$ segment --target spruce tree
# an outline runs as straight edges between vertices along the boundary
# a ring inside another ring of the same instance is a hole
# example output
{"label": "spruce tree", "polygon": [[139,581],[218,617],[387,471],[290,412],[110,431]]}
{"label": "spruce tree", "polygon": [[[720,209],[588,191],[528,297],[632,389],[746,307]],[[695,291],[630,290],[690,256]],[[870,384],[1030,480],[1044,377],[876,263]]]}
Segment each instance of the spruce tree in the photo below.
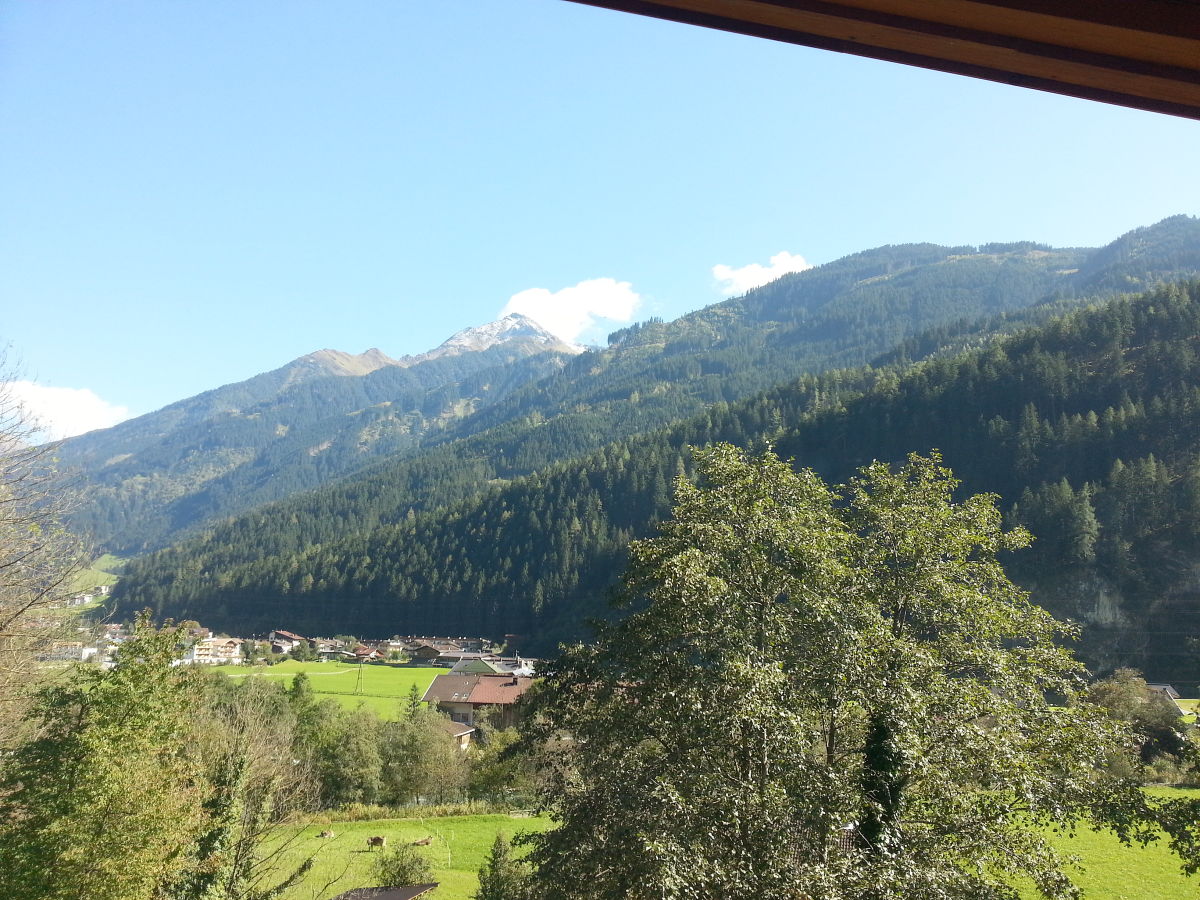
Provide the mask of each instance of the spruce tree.
{"label": "spruce tree", "polygon": [[510,844],[503,833],[497,833],[486,860],[479,870],[479,887],[472,900],[524,900],[529,896],[527,872],[521,862],[513,856]]}

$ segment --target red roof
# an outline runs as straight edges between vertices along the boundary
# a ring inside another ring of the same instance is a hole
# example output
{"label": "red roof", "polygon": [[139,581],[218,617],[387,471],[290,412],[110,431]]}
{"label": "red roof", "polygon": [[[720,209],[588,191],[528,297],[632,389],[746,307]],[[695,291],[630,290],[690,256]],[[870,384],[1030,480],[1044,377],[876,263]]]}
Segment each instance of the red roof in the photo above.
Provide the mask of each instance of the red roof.
{"label": "red roof", "polygon": [[473,705],[510,705],[516,702],[533,683],[532,677],[503,674],[459,674],[447,673],[436,677],[422,698],[427,702],[467,703]]}

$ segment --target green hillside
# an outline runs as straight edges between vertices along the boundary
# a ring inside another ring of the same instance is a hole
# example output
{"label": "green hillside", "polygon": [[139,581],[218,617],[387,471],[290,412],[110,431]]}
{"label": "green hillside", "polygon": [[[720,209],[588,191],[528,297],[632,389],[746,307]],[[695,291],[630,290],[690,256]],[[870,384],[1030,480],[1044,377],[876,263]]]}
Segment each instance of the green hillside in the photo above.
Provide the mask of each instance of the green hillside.
{"label": "green hillside", "polygon": [[521,360],[476,353],[403,369],[385,367],[358,378],[305,373],[296,384],[275,372],[193,398],[141,419],[66,442],[63,460],[79,467],[92,486],[73,521],[106,548],[135,553],[163,545],[224,517],[345,479],[391,496],[383,521],[461,500],[498,479],[519,477],[597,449],[614,440],[658,429],[722,402],[735,402],[808,373],[861,365],[900,346],[909,360],[1046,317],[1086,296],[1200,273],[1200,220],[1181,215],[1132,233],[1099,250],[1055,249],[1027,242],[956,248],[922,244],[879,247],[797,274],[667,323],[652,320],[612,334],[608,347],[569,358],[547,353]]}
{"label": "green hillside", "polygon": [[[747,445],[770,438],[779,451],[837,481],[871,458],[898,460],[911,450],[941,449],[969,491],[997,491],[1014,520],[1028,523],[1039,539],[1033,550],[1012,559],[1013,572],[1054,612],[1081,620],[1086,627],[1081,653],[1098,668],[1131,663],[1160,680],[1195,681],[1188,639],[1200,632],[1191,559],[1200,527],[1200,293],[1196,282],[1078,312],[974,351],[904,367],[842,371],[804,378],[737,404],[714,404],[703,414],[653,434],[620,440],[569,463],[555,464],[446,507],[388,522],[366,494],[327,493],[310,499],[304,516],[286,506],[229,523],[201,539],[131,564],[119,593],[124,609],[150,605],[163,615],[201,618],[217,627],[260,630],[285,620],[312,631],[337,625],[366,633],[417,630],[520,634],[544,652],[558,639],[582,635],[586,617],[605,613],[605,591],[623,567],[625,545],[668,511],[671,479],[688,471],[687,446],[725,440]],[[336,532],[352,515],[383,522],[366,530]]]}
{"label": "green hillside", "polygon": [[73,529],[89,536],[100,548],[126,555],[159,546],[216,517],[226,516],[320,485],[357,470],[379,458],[401,454],[418,446],[422,436],[497,400],[516,387],[561,368],[565,354],[524,342],[509,342],[492,348],[424,360],[412,365],[387,364],[361,375],[343,359],[349,355],[323,351],[238,384],[224,386],[110,428],[63,441],[57,449],[62,466],[80,473],[85,486],[69,521]]}

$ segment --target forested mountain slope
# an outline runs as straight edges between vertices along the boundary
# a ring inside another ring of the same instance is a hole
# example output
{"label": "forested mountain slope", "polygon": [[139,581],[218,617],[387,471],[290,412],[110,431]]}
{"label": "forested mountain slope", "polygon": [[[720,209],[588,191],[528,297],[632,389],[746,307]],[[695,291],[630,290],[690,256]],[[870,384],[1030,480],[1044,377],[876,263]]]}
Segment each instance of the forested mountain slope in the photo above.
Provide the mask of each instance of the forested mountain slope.
{"label": "forested mountain slope", "polygon": [[[861,364],[902,344],[896,358],[920,358],[945,346],[966,347],[984,335],[1042,319],[1076,300],[1083,286],[1139,285],[1200,272],[1200,219],[1178,216],[1132,233],[1099,250],[1057,250],[1029,243],[950,248],[925,244],[879,247],[794,275],[667,323],[652,320],[613,334],[606,349],[581,354],[556,367],[527,361],[525,370],[488,370],[448,387],[421,384],[414,393],[393,367],[356,379],[322,380],[319,406],[333,414],[316,421],[305,411],[313,386],[299,396],[298,424],[289,424],[283,404],[238,408],[191,431],[180,429],[126,459],[102,433],[67,443],[67,461],[80,460],[94,487],[74,524],[89,528],[103,548],[132,552],[161,545],[207,523],[360,471],[351,481],[300,503],[285,514],[306,517],[313,506],[353,507],[360,495],[372,498],[353,518],[359,530],[468,497],[495,480],[518,477],[594,450],[615,439],[661,428],[717,402],[734,402],[805,373]],[[350,400],[328,396],[361,381]],[[82,454],[76,448],[91,440],[105,451]],[[307,536],[311,541],[328,538],[318,523]]]}
{"label": "forested mountain slope", "polygon": [[417,446],[423,435],[501,398],[516,387],[556,370],[577,351],[523,317],[511,316],[497,323],[459,333],[431,352],[395,360],[374,349],[358,356],[325,349],[243,382],[221,387],[110,428],[63,441],[57,451],[63,465],[81,472],[85,486],[83,502],[71,518],[72,527],[91,536],[102,549],[131,554],[156,546],[215,516],[230,515],[330,481],[372,461]]}
{"label": "forested mountain slope", "polygon": [[[1133,231],[1098,249],[1056,249],[1029,242],[962,247],[916,244],[879,247],[804,272],[791,274],[737,298],[705,308],[669,323],[650,321],[613,333],[608,350],[578,357],[556,374],[516,392],[458,427],[479,431],[482,424],[497,424],[534,411],[547,419],[574,413],[582,403],[591,414],[635,415],[650,427],[696,411],[701,403],[736,400],[802,374],[866,364],[912,337],[987,321],[992,328],[1002,326],[1005,318],[1048,302],[1140,291],[1158,284],[1200,275],[1200,219],[1182,215]],[[636,412],[622,405],[630,397],[637,397]],[[453,428],[445,436],[461,434]]]}
{"label": "forested mountain slope", "polygon": [[[771,439],[779,451],[837,481],[871,459],[899,460],[908,452],[940,448],[969,491],[998,491],[1015,522],[1026,522],[1039,538],[1033,550],[1013,556],[1013,571],[1051,611],[1085,623],[1082,653],[1095,667],[1135,664],[1157,678],[1193,683],[1197,675],[1188,639],[1200,635],[1200,565],[1194,564],[1200,522],[1200,283],[1195,282],[1081,311],[971,352],[882,369],[857,369],[810,376],[736,404],[720,404],[662,431],[617,441],[571,462],[556,464],[441,508],[401,515],[372,509],[368,490],[354,496],[330,490],[233,521],[204,537],[131,564],[118,593],[124,611],[148,605],[162,615],[199,618],[209,625],[245,632],[286,625],[304,631],[519,633],[531,650],[547,651],[555,640],[584,634],[586,617],[605,612],[604,593],[621,570],[628,539],[646,533],[669,508],[671,478],[688,470],[687,446],[721,440],[744,444]],[[360,514],[372,525],[352,531],[345,523]]]}

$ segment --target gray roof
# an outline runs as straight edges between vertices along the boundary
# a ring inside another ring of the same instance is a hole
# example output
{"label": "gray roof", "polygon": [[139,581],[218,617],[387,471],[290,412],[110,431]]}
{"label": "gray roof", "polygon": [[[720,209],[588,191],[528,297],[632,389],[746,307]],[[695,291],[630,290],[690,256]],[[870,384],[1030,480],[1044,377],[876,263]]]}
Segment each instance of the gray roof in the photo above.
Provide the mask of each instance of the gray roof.
{"label": "gray roof", "polygon": [[1182,696],[1176,691],[1172,685],[1163,683],[1146,683],[1149,690],[1164,694],[1172,700],[1177,700]]}
{"label": "gray roof", "polygon": [[442,727],[453,737],[460,738],[465,735],[473,733],[477,730],[473,727],[464,723],[456,722],[449,719],[443,719],[441,723]]}
{"label": "gray roof", "polygon": [[411,900],[438,887],[438,883],[432,883],[408,886],[368,887],[355,889],[336,896],[331,900]]}

